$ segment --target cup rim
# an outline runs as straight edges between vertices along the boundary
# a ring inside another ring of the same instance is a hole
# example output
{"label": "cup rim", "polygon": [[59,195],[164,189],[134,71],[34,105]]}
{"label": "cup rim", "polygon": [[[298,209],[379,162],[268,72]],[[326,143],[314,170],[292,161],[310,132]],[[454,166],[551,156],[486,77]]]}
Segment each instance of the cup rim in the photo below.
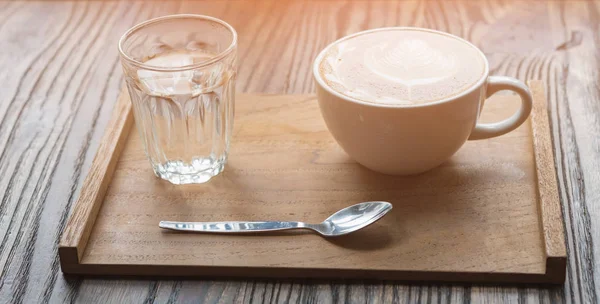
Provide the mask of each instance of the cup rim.
{"label": "cup rim", "polygon": [[[231,25],[220,19],[210,16],[195,14],[174,14],[150,19],[137,24],[126,31],[119,40],[118,45],[119,54],[124,61],[138,68],[151,71],[162,72],[176,72],[192,70],[208,66],[221,60],[233,51],[237,45],[237,33]],[[229,46],[224,50],[220,52],[214,57],[209,60],[194,64],[177,67],[164,67],[149,65],[134,59],[124,52],[122,45],[127,38],[136,31],[146,26],[172,19],[183,19],[186,18],[206,20],[218,23],[228,29],[232,34],[232,40]]]}
{"label": "cup rim", "polygon": [[[416,27],[385,27],[362,31],[345,36],[330,43],[318,54],[313,63],[313,76],[320,87],[337,97],[355,103],[368,106],[384,108],[408,108],[429,107],[448,102],[461,98],[471,93],[480,87],[485,82],[489,75],[489,63],[484,53],[476,46],[467,40],[452,34],[445,32],[431,29]],[[484,72],[479,80],[458,94],[435,101],[419,104],[388,104],[369,102],[341,94],[333,89],[325,83],[320,74],[320,64],[327,51],[333,46],[341,42],[357,36],[380,31],[388,31],[391,30],[410,30],[427,32],[439,34],[459,40],[474,48],[479,54],[483,60],[484,64]]]}

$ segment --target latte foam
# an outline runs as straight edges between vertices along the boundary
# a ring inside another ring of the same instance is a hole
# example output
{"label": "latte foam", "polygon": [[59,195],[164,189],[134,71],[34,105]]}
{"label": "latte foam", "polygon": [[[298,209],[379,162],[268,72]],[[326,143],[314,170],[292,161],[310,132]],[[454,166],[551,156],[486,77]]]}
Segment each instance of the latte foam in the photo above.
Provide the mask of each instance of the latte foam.
{"label": "latte foam", "polygon": [[332,89],[344,95],[367,102],[382,104],[395,104],[404,105],[420,104],[438,101],[461,93],[470,88],[482,78],[485,72],[486,64],[482,54],[473,46],[457,38],[440,33],[414,29],[402,29],[398,28],[367,32],[347,39],[343,39],[329,46],[319,65],[320,76]]}

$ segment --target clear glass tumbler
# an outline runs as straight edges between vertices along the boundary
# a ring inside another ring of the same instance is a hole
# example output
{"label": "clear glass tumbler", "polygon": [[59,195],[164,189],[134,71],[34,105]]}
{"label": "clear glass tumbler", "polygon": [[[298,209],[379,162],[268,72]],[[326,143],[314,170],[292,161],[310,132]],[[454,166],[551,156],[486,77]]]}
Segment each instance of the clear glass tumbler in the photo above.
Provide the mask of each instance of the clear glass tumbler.
{"label": "clear glass tumbler", "polygon": [[226,162],[232,130],[234,114],[237,43],[237,34],[230,25],[216,18],[198,15],[172,15],[146,21],[128,30],[119,41],[119,49],[127,86],[131,98],[136,125],[152,167],[157,176],[174,184],[204,183],[221,172]]}

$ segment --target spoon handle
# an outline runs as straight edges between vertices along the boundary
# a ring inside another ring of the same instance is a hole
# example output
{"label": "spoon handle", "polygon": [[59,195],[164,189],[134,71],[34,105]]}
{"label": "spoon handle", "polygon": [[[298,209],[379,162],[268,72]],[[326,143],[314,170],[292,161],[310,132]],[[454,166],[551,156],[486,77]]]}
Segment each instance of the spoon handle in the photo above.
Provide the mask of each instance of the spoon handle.
{"label": "spoon handle", "polygon": [[215,233],[233,233],[256,232],[274,231],[301,228],[309,228],[305,223],[299,222],[280,222],[276,221],[260,222],[235,222],[237,221],[229,222],[184,222],[162,221],[158,224],[160,228],[181,231]]}

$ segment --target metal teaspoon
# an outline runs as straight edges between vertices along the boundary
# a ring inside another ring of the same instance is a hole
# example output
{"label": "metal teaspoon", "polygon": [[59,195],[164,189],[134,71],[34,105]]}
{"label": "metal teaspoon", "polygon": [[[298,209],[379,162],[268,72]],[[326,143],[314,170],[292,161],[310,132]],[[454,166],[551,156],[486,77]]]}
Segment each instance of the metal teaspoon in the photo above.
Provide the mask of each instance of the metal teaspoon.
{"label": "metal teaspoon", "polygon": [[326,237],[333,237],[348,234],[363,228],[373,223],[381,218],[391,210],[393,205],[388,202],[378,201],[365,202],[350,206],[338,211],[319,224],[311,224],[300,222],[286,222],[276,221],[254,222],[242,222],[238,221],[228,222],[185,222],[163,221],[159,222],[159,227],[166,229],[191,232],[214,233],[249,233],[297,229],[307,229],[312,230]]}

